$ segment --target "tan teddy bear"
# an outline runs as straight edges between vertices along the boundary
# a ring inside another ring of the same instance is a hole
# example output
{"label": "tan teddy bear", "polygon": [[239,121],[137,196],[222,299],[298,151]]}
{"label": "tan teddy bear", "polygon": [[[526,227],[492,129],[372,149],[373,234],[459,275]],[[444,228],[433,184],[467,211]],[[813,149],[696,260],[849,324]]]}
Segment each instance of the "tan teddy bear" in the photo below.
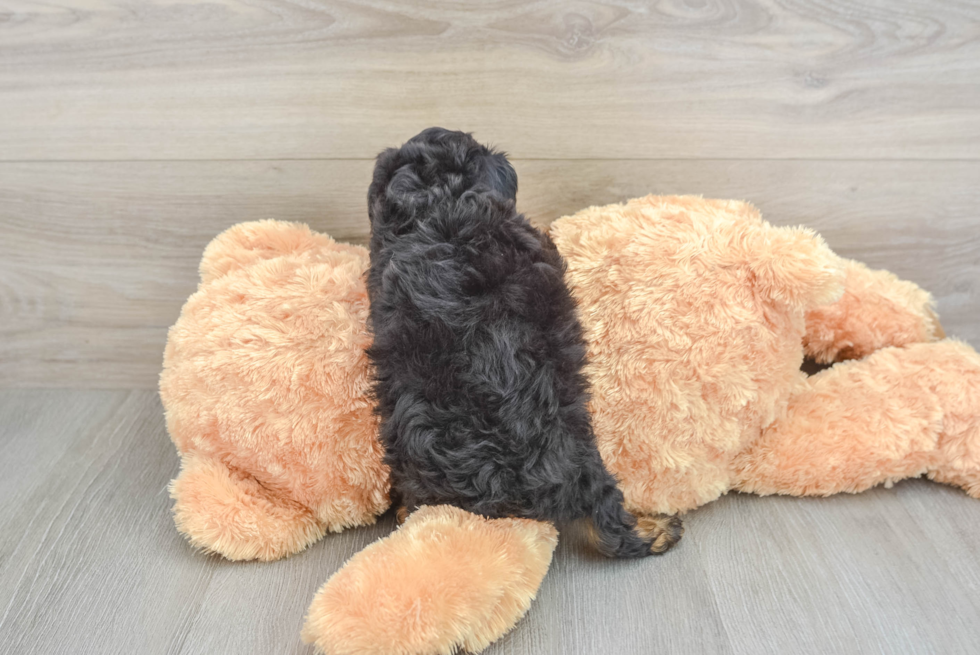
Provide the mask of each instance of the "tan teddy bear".
{"label": "tan teddy bear", "polygon": [[[630,508],[638,512],[676,513],[693,509],[733,489],[764,494],[820,495],[861,491],[872,486],[922,474],[964,487],[970,495],[980,496],[980,359],[968,345],[950,340],[931,343],[943,335],[926,292],[887,273],[839,258],[811,230],[769,226],[749,204],[687,197],[646,197],[621,205],[588,209],[553,223],[551,234],[568,264],[567,279],[577,300],[589,347],[593,421],[605,465],[618,477]],[[867,355],[864,360],[842,363],[808,378],[800,369],[805,353],[822,363]]]}
{"label": "tan teddy bear", "polygon": [[[650,196],[623,204],[588,209],[553,223],[550,233],[568,263],[567,280],[576,298],[589,345],[593,421],[601,454],[637,513],[684,513],[733,489],[764,494],[827,495],[926,474],[980,497],[980,356],[966,344],[944,339],[928,294],[909,282],[837,257],[818,236],[805,229],[771,227],[747,203]],[[170,432],[182,456],[182,472],[172,485],[176,523],[193,544],[233,559],[275,559],[299,551],[329,531],[371,522],[387,507],[387,481],[368,397],[365,249],[335,243],[303,226],[266,221],[235,226],[211,242],[201,264],[202,282],[170,333],[160,385]],[[552,526],[522,519],[487,520],[450,507],[420,508],[392,535],[357,554],[323,586],[311,605],[304,636],[329,653],[450,653],[460,647],[477,652],[507,631],[525,613],[549,565],[557,534]],[[833,366],[808,378],[800,369],[805,354]]]}

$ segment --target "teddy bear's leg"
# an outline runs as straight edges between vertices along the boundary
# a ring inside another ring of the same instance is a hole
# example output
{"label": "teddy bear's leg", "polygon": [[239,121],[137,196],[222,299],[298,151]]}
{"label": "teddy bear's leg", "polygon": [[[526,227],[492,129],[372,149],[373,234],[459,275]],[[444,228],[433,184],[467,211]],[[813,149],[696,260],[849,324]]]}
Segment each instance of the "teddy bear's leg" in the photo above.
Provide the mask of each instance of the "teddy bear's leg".
{"label": "teddy bear's leg", "polygon": [[271,561],[299,552],[322,537],[325,530],[309,508],[268,490],[252,477],[230,470],[220,462],[193,453],[183,456],[181,472],[170,486],[171,497],[176,501],[173,510],[177,530],[186,535],[192,545],[207,551],[218,553],[231,560],[257,560]]}
{"label": "teddy bear's leg", "polygon": [[902,348],[884,348],[863,360],[840,363],[807,379],[806,388],[791,398],[786,414],[764,430],[758,442],[735,459],[737,489],[760,494],[825,495],[841,492],[858,492],[876,485],[928,473],[933,479],[962,486],[971,495],[980,497],[980,357],[971,347],[951,339],[935,343],[915,344]]}
{"label": "teddy bear's leg", "polygon": [[486,519],[450,506],[429,506],[414,511],[397,531],[355,555],[321,587],[310,606],[303,632],[304,640],[333,655],[401,654],[406,655],[449,655],[462,649],[475,654],[510,630],[528,609],[549,566],[558,536],[552,524],[522,519]]}
{"label": "teddy bear's leg", "polygon": [[881,348],[937,340],[945,336],[932,307],[933,301],[930,295],[912,282],[904,281],[887,271],[870,269],[857,261],[845,260],[845,292],[837,302],[811,309],[806,316],[806,332],[804,340],[805,355],[823,364],[864,357]]}

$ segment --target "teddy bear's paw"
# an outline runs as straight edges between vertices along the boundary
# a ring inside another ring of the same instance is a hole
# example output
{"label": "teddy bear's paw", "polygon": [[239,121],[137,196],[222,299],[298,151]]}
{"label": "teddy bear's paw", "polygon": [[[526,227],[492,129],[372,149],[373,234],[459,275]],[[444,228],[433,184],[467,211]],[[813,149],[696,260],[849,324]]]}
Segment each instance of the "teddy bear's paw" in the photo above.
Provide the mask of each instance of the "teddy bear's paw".
{"label": "teddy bear's paw", "polygon": [[652,540],[651,550],[652,554],[661,554],[666,552],[679,542],[684,532],[683,523],[679,516],[658,514],[642,516],[637,519],[637,532],[645,539]]}

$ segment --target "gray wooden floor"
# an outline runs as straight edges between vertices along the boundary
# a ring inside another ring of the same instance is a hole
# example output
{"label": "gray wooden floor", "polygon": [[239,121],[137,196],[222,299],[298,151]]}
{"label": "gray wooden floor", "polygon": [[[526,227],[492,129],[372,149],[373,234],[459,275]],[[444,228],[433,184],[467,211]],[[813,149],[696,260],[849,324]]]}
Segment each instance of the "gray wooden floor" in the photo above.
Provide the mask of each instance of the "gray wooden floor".
{"label": "gray wooden floor", "polygon": [[[270,217],[302,221],[343,240],[366,241],[365,199],[374,154],[432,124],[467,130],[510,151],[520,177],[519,207],[539,225],[586,206],[653,192],[749,199],[774,223],[814,226],[839,253],[912,279],[934,293],[947,332],[980,345],[980,0],[491,0],[470,3],[433,0],[0,0],[0,577],[0,653],[310,653],[297,636],[314,590],[351,555],[392,529],[392,521],[330,537],[295,558],[272,564],[235,564],[191,552],[173,528],[166,487],[178,468],[155,390],[166,332],[197,283],[196,265],[208,240],[233,223]],[[859,495],[818,500],[730,496],[690,514],[683,545],[662,559],[615,563],[592,556],[577,533],[565,534],[535,605],[514,632],[489,649],[491,654],[802,653],[980,653],[980,503],[954,489],[915,480]]]}
{"label": "gray wooden floor", "polygon": [[[515,630],[485,652],[495,655],[538,655],[678,653],[976,653],[980,637],[980,503],[955,489],[919,480],[858,495],[821,499],[761,498],[734,494],[690,514],[683,544],[662,558],[618,562],[594,556],[580,534],[565,532],[536,602]],[[0,484],[0,653],[202,653],[311,653],[298,639],[305,609],[319,585],[350,556],[394,527],[389,516],[373,527],[332,535],[292,559],[270,564],[232,563],[193,552],[174,531],[165,488],[179,465],[165,431],[158,398],[152,391],[0,391],[0,443],[4,472]]]}

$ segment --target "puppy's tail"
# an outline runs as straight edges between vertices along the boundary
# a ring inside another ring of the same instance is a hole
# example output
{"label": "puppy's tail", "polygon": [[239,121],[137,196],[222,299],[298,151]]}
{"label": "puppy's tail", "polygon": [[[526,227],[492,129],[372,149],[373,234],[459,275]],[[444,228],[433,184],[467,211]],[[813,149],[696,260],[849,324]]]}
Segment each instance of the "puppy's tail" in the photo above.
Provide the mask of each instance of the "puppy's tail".
{"label": "puppy's tail", "polygon": [[679,541],[683,533],[683,526],[678,516],[659,515],[642,517],[638,520],[623,507],[624,495],[613,482],[603,487],[593,510],[593,536],[597,549],[606,556],[621,558],[633,558],[665,553]]}

